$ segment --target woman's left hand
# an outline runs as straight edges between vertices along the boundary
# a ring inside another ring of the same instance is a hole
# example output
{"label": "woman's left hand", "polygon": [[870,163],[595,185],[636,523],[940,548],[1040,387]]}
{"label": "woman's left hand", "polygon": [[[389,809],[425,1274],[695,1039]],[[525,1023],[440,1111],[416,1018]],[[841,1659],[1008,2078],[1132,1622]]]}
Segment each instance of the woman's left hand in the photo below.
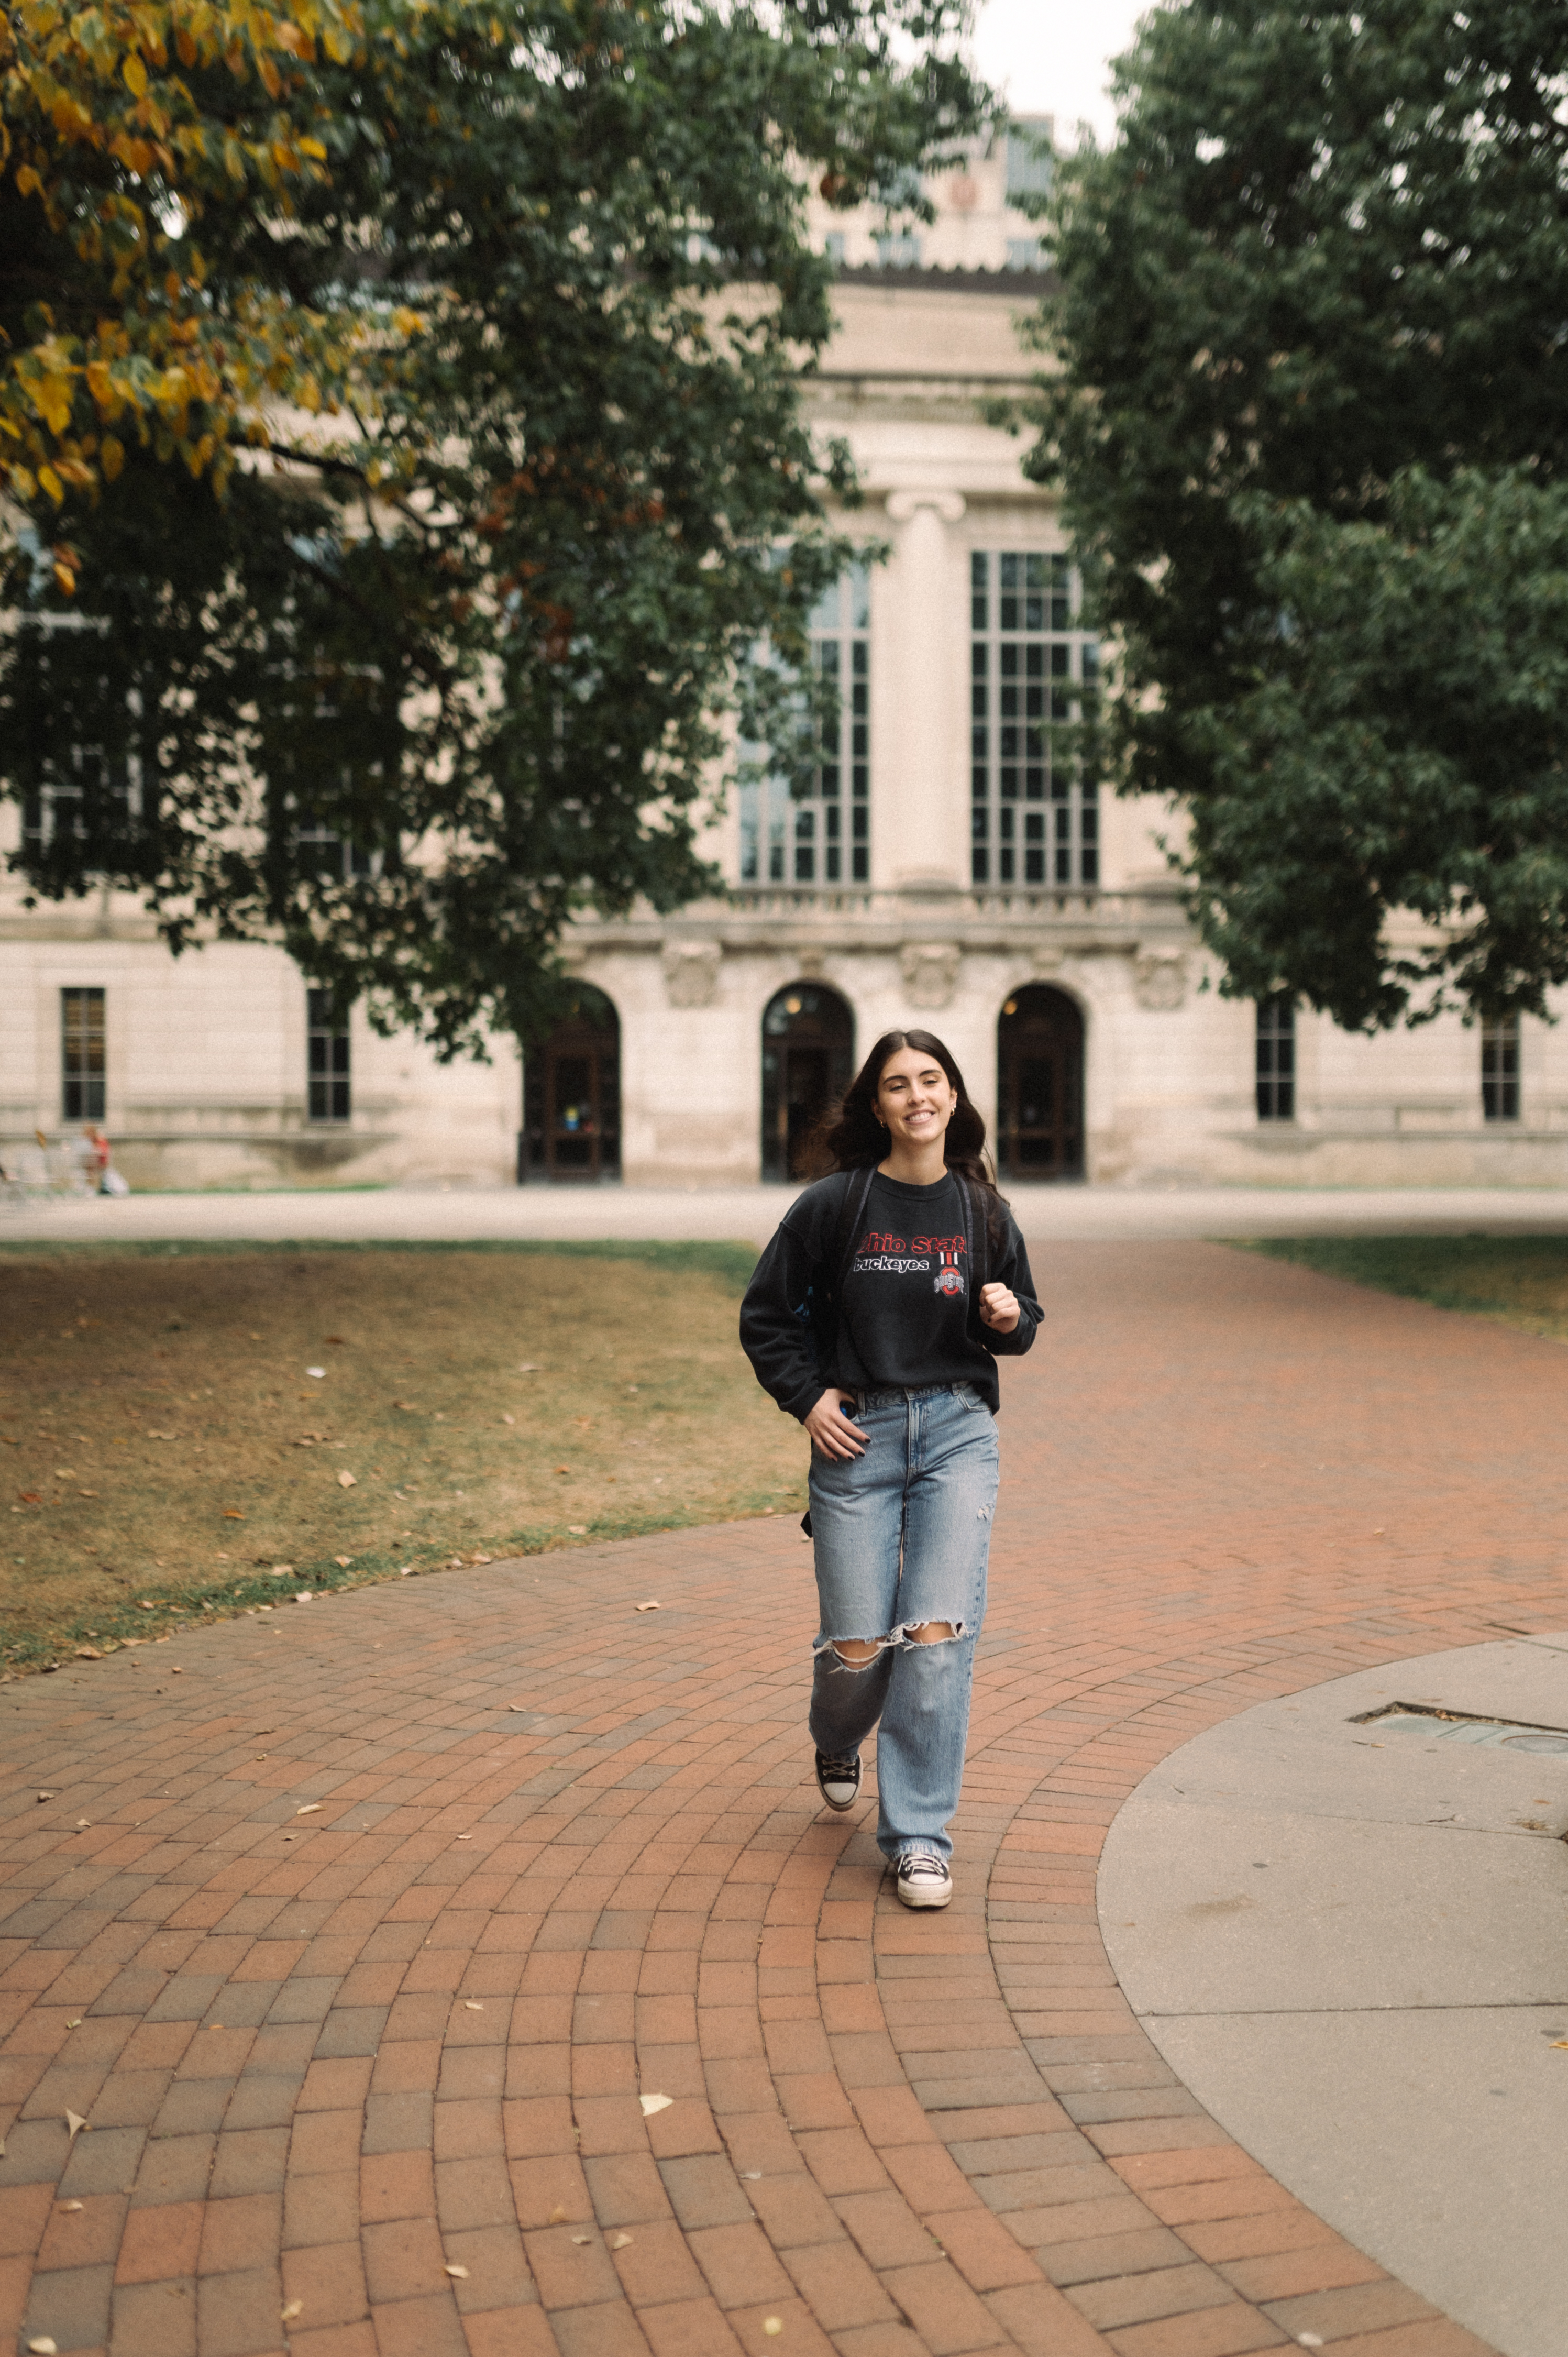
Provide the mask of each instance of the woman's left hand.
{"label": "woman's left hand", "polygon": [[983,1286],[980,1297],[980,1312],[983,1323],[1001,1333],[1010,1333],[1017,1325],[1020,1314],[1017,1297],[1008,1287],[997,1282]]}

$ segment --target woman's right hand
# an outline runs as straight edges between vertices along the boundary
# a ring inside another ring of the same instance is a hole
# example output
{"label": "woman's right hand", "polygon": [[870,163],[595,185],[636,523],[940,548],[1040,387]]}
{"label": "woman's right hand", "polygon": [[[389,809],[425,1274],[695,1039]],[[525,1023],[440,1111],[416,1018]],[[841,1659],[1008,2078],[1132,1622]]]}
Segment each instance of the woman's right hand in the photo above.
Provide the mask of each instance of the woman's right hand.
{"label": "woman's right hand", "polygon": [[843,1408],[854,1403],[843,1401],[836,1389],[825,1392],[802,1421],[815,1451],[829,1458],[846,1462],[863,1456],[868,1437],[846,1417]]}

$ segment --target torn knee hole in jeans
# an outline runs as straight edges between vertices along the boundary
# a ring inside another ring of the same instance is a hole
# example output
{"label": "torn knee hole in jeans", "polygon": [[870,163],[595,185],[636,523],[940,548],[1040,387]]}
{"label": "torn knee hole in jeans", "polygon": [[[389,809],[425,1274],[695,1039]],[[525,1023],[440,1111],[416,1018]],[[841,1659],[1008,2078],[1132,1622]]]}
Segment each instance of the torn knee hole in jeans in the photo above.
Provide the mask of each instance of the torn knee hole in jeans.
{"label": "torn knee hole in jeans", "polygon": [[[960,1617],[952,1616],[898,1625],[886,1634],[874,1638],[825,1639],[819,1641],[817,1652],[832,1653],[834,1668],[851,1673],[870,1669],[889,1648],[935,1647],[961,1641],[968,1632],[967,1623]],[[868,1648],[863,1655],[851,1656],[842,1649],[850,1645]],[[916,1632],[940,1628],[948,1633],[929,1638]]]}

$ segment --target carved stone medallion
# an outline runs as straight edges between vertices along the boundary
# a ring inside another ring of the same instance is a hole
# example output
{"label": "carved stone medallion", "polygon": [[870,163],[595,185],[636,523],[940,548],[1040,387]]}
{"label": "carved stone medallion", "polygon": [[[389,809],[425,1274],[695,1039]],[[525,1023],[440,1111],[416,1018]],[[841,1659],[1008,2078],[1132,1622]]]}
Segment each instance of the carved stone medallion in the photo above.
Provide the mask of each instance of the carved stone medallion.
{"label": "carved stone medallion", "polygon": [[1182,951],[1142,949],[1134,956],[1133,970],[1134,995],[1139,1006],[1153,1011],[1172,1011],[1183,1006],[1187,992],[1187,958]]}
{"label": "carved stone medallion", "polygon": [[668,1004],[675,1008],[704,1007],[714,1003],[717,994],[722,951],[718,942],[678,941],[664,943],[661,962]]}
{"label": "carved stone medallion", "polygon": [[899,953],[901,974],[908,1001],[917,1008],[931,1010],[944,1008],[952,1001],[957,983],[961,952],[956,943],[904,943]]}

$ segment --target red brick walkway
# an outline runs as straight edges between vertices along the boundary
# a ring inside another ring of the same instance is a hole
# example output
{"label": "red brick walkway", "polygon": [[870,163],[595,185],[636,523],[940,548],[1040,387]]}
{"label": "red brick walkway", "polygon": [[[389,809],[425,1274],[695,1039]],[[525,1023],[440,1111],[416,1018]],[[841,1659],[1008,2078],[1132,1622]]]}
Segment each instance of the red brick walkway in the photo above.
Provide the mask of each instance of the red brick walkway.
{"label": "red brick walkway", "polygon": [[910,1918],[881,1892],[867,1807],[845,1822],[818,1813],[800,1720],[812,1607],[807,1549],[791,1525],[745,1523],[317,1600],[8,1689],[1,1700],[0,2294],[5,2332],[119,2357],[914,2357],[995,2349],[1037,2357],[1220,2357],[1316,2337],[1337,2357],[1455,2357],[1482,2348],[1295,2204],[1186,2094],[1132,2018],[1104,1958],[1093,1903],[1100,1839],[1123,1797],[1166,1750],[1255,1701],[1383,1660],[1568,1622],[1563,1550],[1568,1357],[1558,1348],[1198,1244],[1063,1246],[1042,1271],[1050,1315],[1032,1360],[1004,1370],[1004,1480],[950,1910]]}

